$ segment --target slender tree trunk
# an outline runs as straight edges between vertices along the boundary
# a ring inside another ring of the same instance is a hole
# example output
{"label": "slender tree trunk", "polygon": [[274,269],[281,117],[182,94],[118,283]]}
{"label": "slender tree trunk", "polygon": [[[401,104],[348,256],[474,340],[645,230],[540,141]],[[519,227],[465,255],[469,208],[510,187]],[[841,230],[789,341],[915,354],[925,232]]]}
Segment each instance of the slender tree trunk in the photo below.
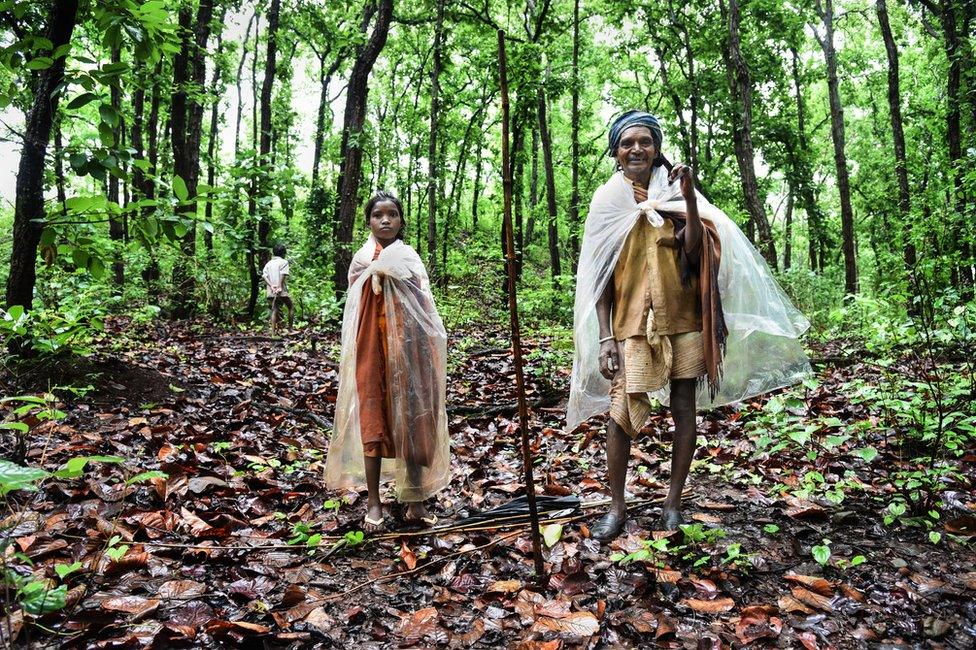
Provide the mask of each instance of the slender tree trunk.
{"label": "slender tree trunk", "polygon": [[430,75],[431,85],[430,132],[428,152],[428,210],[427,269],[431,277],[436,279],[439,272],[436,256],[436,237],[437,231],[436,224],[438,199],[437,190],[440,171],[437,156],[440,91],[440,75],[442,67],[443,45],[444,0],[437,0],[437,10],[433,49],[433,61]]}
{"label": "slender tree trunk", "polygon": [[903,246],[906,271],[911,272],[916,264],[916,250],[911,231],[910,204],[910,196],[905,143],[901,112],[898,50],[893,37],[889,23],[886,0],[876,0],[876,10],[887,54],[888,64],[888,99],[895,159],[895,169],[899,193],[899,210],[903,226],[904,247]]}
{"label": "slender tree trunk", "polygon": [[272,132],[272,101],[274,80],[276,72],[277,41],[280,11],[280,0],[271,0],[268,16],[267,39],[267,50],[261,94],[260,135],[258,169],[255,174],[260,180],[258,184],[258,191],[263,208],[258,225],[259,266],[263,266],[270,257],[268,238],[273,214],[271,198],[270,178],[273,167],[271,156]]}
{"label": "slender tree trunk", "polygon": [[57,123],[54,129],[55,153],[54,157],[55,169],[55,179],[58,201],[62,216],[67,216],[66,198],[66,181],[63,164],[63,152],[64,150],[62,138],[61,119],[57,118]]}
{"label": "slender tree trunk", "polygon": [[[33,102],[26,116],[24,138],[15,188],[16,192],[9,273],[6,286],[5,298],[7,307],[18,305],[29,311],[33,306],[33,296],[36,279],[36,260],[43,224],[34,220],[44,218],[44,175],[45,157],[60,96],[59,89],[64,76],[65,59],[63,54],[36,77]],[[63,0],[52,4],[46,37],[52,44],[52,52],[70,41],[77,17],[78,0]],[[20,353],[19,344],[13,343],[12,350]]]}
{"label": "slender tree trunk", "polygon": [[[124,260],[123,253],[124,227],[120,213],[109,212],[109,235],[112,242],[112,264],[114,283],[114,291],[120,295],[124,284]],[[121,117],[121,90],[120,85],[117,81],[111,84],[110,93],[110,103],[115,112],[117,122],[112,126],[113,138],[117,146],[121,146],[121,136],[123,128]],[[109,201],[119,206],[121,205],[119,187],[119,179],[111,173],[108,177],[108,190],[107,197]],[[113,47],[111,53],[111,63],[119,63],[121,59],[121,51],[120,47]]]}
{"label": "slender tree trunk", "polygon": [[190,9],[186,8],[180,10],[180,27],[183,32],[183,45],[174,63],[174,92],[171,108],[171,140],[173,151],[174,173],[183,178],[189,199],[178,210],[186,222],[187,231],[181,242],[181,254],[174,265],[173,280],[175,294],[173,315],[180,319],[190,315],[194,307],[195,277],[191,266],[195,256],[196,240],[197,187],[200,168],[200,145],[202,134],[203,106],[199,98],[199,91],[205,83],[207,41],[209,36],[213,5],[213,0],[200,0],[192,30]]}
{"label": "slender tree trunk", "polygon": [[[252,165],[250,172],[248,191],[248,209],[245,228],[246,246],[245,260],[249,281],[249,292],[246,316],[249,321],[255,319],[260,279],[257,268],[258,255],[257,246],[257,169]],[[252,113],[251,148],[252,153],[256,155],[259,149],[258,136],[258,130],[259,117],[257,104],[259,95],[257,81],[257,62],[259,46],[260,26],[260,15],[255,20],[255,28],[251,66]]]}
{"label": "slender tree trunk", "polygon": [[[156,198],[157,193],[154,175],[157,169],[159,154],[159,118],[161,99],[160,83],[152,83],[152,91],[150,103],[150,114],[146,125],[147,141],[147,158],[150,166],[142,184],[145,198],[152,200]],[[149,296],[156,296],[160,294],[159,280],[160,272],[156,250],[156,244],[154,241],[149,250],[150,260],[142,274]],[[162,78],[163,64],[160,60],[153,69],[153,80]],[[147,217],[151,210],[147,208],[141,212],[143,217]]]}
{"label": "slender tree trunk", "polygon": [[823,38],[817,36],[823,50],[826,62],[828,75],[828,87],[831,121],[831,132],[834,149],[834,156],[837,173],[837,184],[841,202],[842,246],[845,264],[845,292],[850,295],[858,292],[858,279],[854,230],[854,222],[850,191],[849,177],[845,151],[845,139],[843,107],[840,99],[836,55],[833,43],[833,13],[832,0],[825,0],[822,7],[818,0],[816,6],[824,25],[825,33]]}
{"label": "slender tree trunk", "polygon": [[245,35],[241,42],[241,54],[237,70],[237,74],[235,82],[237,93],[237,107],[235,119],[235,131],[234,142],[235,160],[239,160],[240,156],[240,130],[242,118],[243,104],[241,84],[243,76],[243,71],[246,60],[251,30],[254,25],[258,15],[256,10],[252,15],[248,23]]}
{"label": "slender tree trunk", "polygon": [[785,228],[784,259],[783,266],[784,270],[790,270],[792,263],[792,224],[794,205],[794,193],[791,187],[787,199],[785,219]]}
{"label": "slender tree trunk", "polygon": [[558,224],[557,219],[558,211],[555,190],[555,177],[553,164],[552,145],[547,118],[547,106],[544,88],[540,84],[538,92],[538,129],[541,137],[544,160],[548,217],[547,231],[553,289],[558,290],[561,272],[558,237]]}
{"label": "slender tree trunk", "polygon": [[340,54],[327,71],[325,67],[325,56],[321,59],[319,83],[320,87],[320,97],[317,111],[311,185],[314,189],[318,184],[319,171],[326,128],[325,117],[329,103],[328,92],[332,76],[340,67],[344,57]]}
{"label": "slender tree trunk", "polygon": [[800,76],[798,51],[791,47],[792,63],[792,74],[796,98],[797,124],[799,151],[795,153],[796,185],[795,192],[806,214],[808,227],[808,245],[809,267],[811,271],[823,271],[822,263],[817,262],[823,257],[818,255],[818,248],[821,252],[825,249],[824,219],[813,191],[813,181],[810,160],[811,156],[805,126],[805,107]]}
{"label": "slender tree trunk", "polygon": [[538,189],[539,181],[538,164],[539,132],[537,126],[534,125],[531,129],[532,134],[531,145],[531,161],[530,176],[529,199],[529,215],[526,230],[525,239],[530,245],[533,239],[536,219],[536,207],[538,204]]}
{"label": "slender tree trunk", "polygon": [[[728,0],[727,20],[728,32],[724,54],[726,60],[728,82],[736,107],[732,112],[733,140],[746,207],[752,224],[758,233],[758,247],[769,265],[775,269],[778,263],[773,236],[763,201],[760,195],[755,172],[754,151],[751,135],[752,125],[752,83],[750,74],[740,46],[740,23],[739,0]],[[724,12],[724,0],[720,1]]]}
{"label": "slender tree trunk", "polygon": [[480,195],[483,151],[483,146],[479,139],[476,158],[476,168],[473,188],[472,203],[472,231],[475,232],[478,230],[478,207]]}
{"label": "slender tree trunk", "polygon": [[362,147],[350,143],[350,137],[358,138],[362,132],[365,119],[368,95],[368,78],[373,66],[387,39],[393,12],[393,0],[378,0],[374,27],[369,39],[358,52],[354,62],[347,88],[341,155],[342,157],[338,184],[336,221],[337,225],[337,240],[336,263],[334,271],[334,282],[337,298],[341,297],[348,287],[347,271],[352,258],[351,243],[353,227],[358,209],[358,198],[362,161]]}
{"label": "slender tree trunk", "polygon": [[[220,63],[220,56],[223,51],[223,18],[226,13],[226,8],[222,8],[220,18],[217,22],[218,27],[215,64],[211,85],[212,98],[207,150],[207,185],[213,188],[215,184],[217,163],[216,158],[216,150],[219,121],[219,109],[221,102],[221,85],[222,69]],[[212,230],[213,218],[213,201],[207,200],[205,207],[205,223],[210,225],[204,232],[205,247],[209,255],[213,249],[213,234]]]}
{"label": "slender tree trunk", "polygon": [[580,26],[580,0],[574,0],[573,33],[572,66],[571,121],[571,196],[569,210],[569,226],[571,261],[572,268],[575,269],[579,254],[579,206],[580,200],[579,177],[579,169],[580,93],[579,64]]}

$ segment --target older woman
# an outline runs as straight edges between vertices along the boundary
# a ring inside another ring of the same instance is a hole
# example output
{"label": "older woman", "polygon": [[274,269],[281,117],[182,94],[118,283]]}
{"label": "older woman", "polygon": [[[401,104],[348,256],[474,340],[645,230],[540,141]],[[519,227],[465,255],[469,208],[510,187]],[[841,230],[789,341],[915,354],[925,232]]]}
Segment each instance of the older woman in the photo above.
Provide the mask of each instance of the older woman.
{"label": "older woman", "polygon": [[612,500],[610,511],[591,527],[592,537],[605,541],[618,535],[626,520],[625,483],[631,443],[640,433],[652,411],[651,396],[670,404],[675,429],[669,492],[662,507],[659,527],[672,530],[682,523],[681,496],[694,453],[696,436],[696,385],[706,389],[705,401],[712,405],[728,403],[795,382],[810,369],[797,339],[809,324],[782,293],[765,264],[732,221],[695,191],[693,170],[681,164],[670,166],[660,153],[664,134],[656,117],[633,109],[619,116],[610,127],[608,154],[616,160],[617,171],[594,195],[586,223],[577,279],[574,335],[576,350],[567,423],[571,428],[592,415],[610,410],[607,437],[608,477]]}

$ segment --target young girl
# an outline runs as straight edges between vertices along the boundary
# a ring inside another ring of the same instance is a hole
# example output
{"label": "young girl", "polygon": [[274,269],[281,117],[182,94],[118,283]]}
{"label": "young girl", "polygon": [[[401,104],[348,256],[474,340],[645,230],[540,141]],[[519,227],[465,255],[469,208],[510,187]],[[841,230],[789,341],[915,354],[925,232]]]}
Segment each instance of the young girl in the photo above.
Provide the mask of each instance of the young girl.
{"label": "young girl", "polygon": [[408,503],[406,520],[433,525],[437,517],[428,516],[423,501],[447,485],[450,479],[450,457],[445,404],[446,360],[446,331],[435,307],[426,271],[416,251],[402,241],[405,226],[401,202],[391,194],[380,190],[366,203],[365,218],[372,234],[353,259],[349,269],[349,286],[343,319],[339,383],[334,432],[324,473],[329,489],[359,486],[365,481],[368,491],[368,509],[364,520],[368,531],[381,530],[384,520],[379,491],[380,480],[395,479],[397,500]]}

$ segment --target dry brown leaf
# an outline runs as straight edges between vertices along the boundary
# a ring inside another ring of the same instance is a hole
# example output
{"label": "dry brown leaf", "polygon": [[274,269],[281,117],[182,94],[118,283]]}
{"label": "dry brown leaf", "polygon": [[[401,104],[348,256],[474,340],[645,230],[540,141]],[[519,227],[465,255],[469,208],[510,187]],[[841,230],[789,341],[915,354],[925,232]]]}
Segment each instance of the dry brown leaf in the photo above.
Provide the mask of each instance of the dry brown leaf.
{"label": "dry brown leaf", "polygon": [[711,600],[691,599],[682,599],[680,603],[692,608],[694,611],[702,613],[717,613],[729,611],[735,607],[735,601],[731,598],[728,597],[724,598],[719,598]]}
{"label": "dry brown leaf", "polygon": [[841,584],[840,587],[841,592],[848,598],[857,602],[865,602],[865,597],[863,593],[854,588],[850,586],[845,584]]}
{"label": "dry brown leaf", "polygon": [[833,607],[831,602],[831,598],[826,597],[811,591],[802,587],[797,586],[792,588],[791,592],[796,599],[812,607],[825,611],[833,611]]}
{"label": "dry brown leaf", "polygon": [[404,563],[408,570],[413,570],[417,564],[417,559],[416,555],[407,545],[405,539],[402,544],[399,556]]}
{"label": "dry brown leaf", "polygon": [[327,634],[334,627],[336,623],[335,619],[325,612],[324,608],[318,606],[309,613],[305,620],[307,624],[315,628],[324,634]]}
{"label": "dry brown leaf", "polygon": [[548,616],[540,616],[532,627],[532,632],[543,633],[550,631],[556,632],[566,638],[578,639],[598,634],[601,625],[593,613],[587,611],[571,612],[560,618],[555,618]]}
{"label": "dry brown leaf", "polygon": [[190,530],[194,535],[199,536],[213,529],[211,525],[207,523],[198,516],[184,507],[181,507],[181,514],[184,523],[186,523],[190,528]]}
{"label": "dry brown leaf", "polygon": [[434,632],[437,626],[438,611],[433,607],[428,607],[403,616],[397,629],[397,635],[405,640],[412,642],[416,642],[425,636]]}
{"label": "dry brown leaf", "polygon": [[669,584],[676,584],[682,577],[682,572],[675,570],[650,567],[649,571],[657,581]]}
{"label": "dry brown leaf", "polygon": [[119,596],[105,599],[100,602],[101,607],[108,611],[125,613],[132,615],[130,620],[134,620],[143,617],[157,609],[161,603],[161,599],[149,599],[138,596]]}
{"label": "dry brown leaf", "polygon": [[811,614],[815,611],[808,607],[793,596],[788,594],[784,594],[779,599],[777,604],[780,610],[788,612],[800,612],[806,614]]}
{"label": "dry brown leaf", "polygon": [[522,588],[522,583],[518,580],[499,580],[491,584],[486,591],[486,593],[518,593]]}
{"label": "dry brown leaf", "polygon": [[736,634],[743,643],[749,644],[761,638],[777,638],[782,630],[782,621],[777,617],[770,615],[777,612],[777,607],[766,605],[744,607],[740,613],[740,618],[736,625]]}
{"label": "dry brown leaf", "polygon": [[204,584],[191,580],[171,580],[161,584],[156,596],[163,599],[169,599],[179,597],[197,596],[202,594],[207,590]]}
{"label": "dry brown leaf", "polygon": [[788,573],[783,576],[788,581],[806,587],[815,592],[824,596],[829,597],[833,595],[834,591],[833,586],[831,582],[821,577],[803,575],[791,573]]}

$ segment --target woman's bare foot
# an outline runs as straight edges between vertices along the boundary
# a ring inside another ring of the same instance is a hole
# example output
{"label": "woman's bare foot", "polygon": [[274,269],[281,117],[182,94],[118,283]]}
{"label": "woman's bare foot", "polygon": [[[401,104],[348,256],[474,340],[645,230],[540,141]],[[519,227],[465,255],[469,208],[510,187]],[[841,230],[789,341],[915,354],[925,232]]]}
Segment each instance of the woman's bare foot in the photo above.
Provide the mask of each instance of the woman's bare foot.
{"label": "woman's bare foot", "polygon": [[420,502],[411,502],[408,506],[405,515],[406,521],[413,523],[422,521],[427,515],[426,507],[422,501]]}

